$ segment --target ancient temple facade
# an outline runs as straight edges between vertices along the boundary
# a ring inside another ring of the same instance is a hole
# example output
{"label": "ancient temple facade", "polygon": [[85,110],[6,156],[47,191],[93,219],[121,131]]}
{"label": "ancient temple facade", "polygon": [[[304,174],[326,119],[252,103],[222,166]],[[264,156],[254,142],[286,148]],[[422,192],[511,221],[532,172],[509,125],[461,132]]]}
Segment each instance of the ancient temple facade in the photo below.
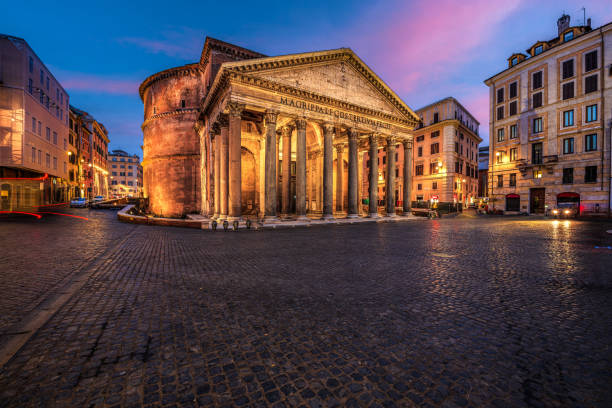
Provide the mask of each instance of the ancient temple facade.
{"label": "ancient temple facade", "polygon": [[[397,201],[409,207],[410,197],[389,199],[381,207],[378,197],[378,183],[382,173],[386,176],[387,198],[395,194],[396,177],[402,177],[408,186],[412,175],[412,163],[404,163],[402,175],[396,175],[394,158],[397,149],[404,149],[403,157],[409,161],[412,156],[412,131],[420,119],[353,51],[348,48],[270,57],[208,37],[199,62],[157,73],[146,79],[140,87],[140,94],[145,106],[143,151],[144,193],[149,200],[149,211],[157,216],[180,217],[190,213],[200,213],[215,219],[232,221],[255,217],[266,222],[279,222],[284,219],[298,219],[395,215]],[[387,157],[385,172],[373,163],[364,175],[363,153],[377,154],[380,149],[386,149]]]}

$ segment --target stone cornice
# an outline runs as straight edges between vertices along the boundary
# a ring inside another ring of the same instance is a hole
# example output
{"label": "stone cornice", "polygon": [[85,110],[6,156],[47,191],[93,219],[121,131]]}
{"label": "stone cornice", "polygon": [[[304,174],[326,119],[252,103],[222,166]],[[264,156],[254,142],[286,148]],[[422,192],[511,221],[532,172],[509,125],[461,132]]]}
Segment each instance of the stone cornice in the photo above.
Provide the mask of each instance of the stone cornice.
{"label": "stone cornice", "polygon": [[235,60],[240,60],[265,57],[265,55],[251,50],[210,37],[206,37],[205,43],[201,54],[200,63],[203,67],[207,64],[210,58],[211,51],[214,50],[219,51],[234,58]]}
{"label": "stone cornice", "polygon": [[139,87],[139,94],[142,101],[144,102],[144,90],[148,87],[153,83],[162,79],[168,78],[174,76],[189,75],[198,72],[202,72],[202,66],[198,63],[194,63],[172,68],[161,71],[152,75],[145,79]]}
{"label": "stone cornice", "polygon": [[153,115],[146,119],[141,126],[141,129],[144,129],[150,123],[158,119],[175,116],[188,113],[197,113],[199,109],[195,108],[182,108],[174,111],[160,113],[155,115]]}

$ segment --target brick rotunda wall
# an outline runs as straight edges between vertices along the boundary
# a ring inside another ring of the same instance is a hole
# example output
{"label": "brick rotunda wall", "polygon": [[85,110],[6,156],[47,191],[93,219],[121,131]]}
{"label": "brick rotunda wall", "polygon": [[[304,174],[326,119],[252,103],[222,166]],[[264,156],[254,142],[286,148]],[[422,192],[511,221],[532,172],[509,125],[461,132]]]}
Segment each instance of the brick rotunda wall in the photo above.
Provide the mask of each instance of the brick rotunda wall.
{"label": "brick rotunda wall", "polygon": [[199,137],[194,129],[199,102],[203,96],[202,86],[203,82],[199,64],[192,64],[163,71],[150,77],[141,85],[140,93],[144,103],[143,144],[143,169],[145,196],[149,198],[149,211],[156,216],[171,217],[179,217],[200,211],[200,146]]}

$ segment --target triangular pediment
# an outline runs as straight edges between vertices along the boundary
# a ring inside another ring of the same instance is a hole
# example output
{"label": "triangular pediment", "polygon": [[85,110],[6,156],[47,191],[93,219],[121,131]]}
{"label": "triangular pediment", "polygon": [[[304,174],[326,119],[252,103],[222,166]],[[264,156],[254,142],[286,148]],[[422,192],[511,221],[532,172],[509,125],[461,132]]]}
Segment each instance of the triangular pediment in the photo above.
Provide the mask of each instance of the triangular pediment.
{"label": "triangular pediment", "polygon": [[223,64],[223,70],[237,72],[306,91],[401,118],[410,122],[418,121],[416,114],[379,78],[349,49],[334,50],[274,57],[261,58]]}

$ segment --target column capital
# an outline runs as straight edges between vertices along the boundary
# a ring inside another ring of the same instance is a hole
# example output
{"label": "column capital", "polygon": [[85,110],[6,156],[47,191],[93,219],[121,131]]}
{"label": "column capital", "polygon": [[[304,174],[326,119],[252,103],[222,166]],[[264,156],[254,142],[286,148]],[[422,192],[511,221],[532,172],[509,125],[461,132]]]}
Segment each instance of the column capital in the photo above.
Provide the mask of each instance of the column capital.
{"label": "column capital", "polygon": [[399,139],[395,136],[389,136],[386,138],[388,146],[395,146],[397,144],[398,140]]}
{"label": "column capital", "polygon": [[305,118],[297,118],[295,121],[295,125],[298,131],[299,130],[305,130],[307,125],[307,122]]}
{"label": "column capital", "polygon": [[356,129],[352,128],[348,128],[347,131],[348,140],[357,139],[359,135],[359,133]]}
{"label": "column capital", "polygon": [[220,134],[220,124],[217,122],[216,122],[211,126],[210,133],[212,137],[213,137],[219,134]]}
{"label": "column capital", "polygon": [[342,154],[344,150],[344,146],[345,147],[343,143],[339,143],[335,145],[334,146],[339,154]]}
{"label": "column capital", "polygon": [[223,114],[223,113],[218,115],[217,120],[218,125],[222,128],[228,127],[229,123],[229,119],[227,114]]}
{"label": "column capital", "polygon": [[277,120],[279,112],[277,111],[270,110],[266,110],[264,114],[264,123],[267,125],[275,124]]}
{"label": "column capital", "polygon": [[321,124],[321,125],[324,131],[324,133],[333,133],[335,129],[335,127],[334,125],[330,123],[325,122]]}
{"label": "column capital", "polygon": [[229,111],[229,115],[235,117],[237,116],[240,117],[245,108],[245,104],[234,102],[228,102],[227,105],[226,105]]}
{"label": "column capital", "polygon": [[413,141],[408,139],[404,139],[403,138],[402,143],[405,149],[411,149],[413,146]]}
{"label": "column capital", "polygon": [[289,125],[285,125],[281,127],[281,131],[283,136],[290,136],[293,130],[293,126]]}

